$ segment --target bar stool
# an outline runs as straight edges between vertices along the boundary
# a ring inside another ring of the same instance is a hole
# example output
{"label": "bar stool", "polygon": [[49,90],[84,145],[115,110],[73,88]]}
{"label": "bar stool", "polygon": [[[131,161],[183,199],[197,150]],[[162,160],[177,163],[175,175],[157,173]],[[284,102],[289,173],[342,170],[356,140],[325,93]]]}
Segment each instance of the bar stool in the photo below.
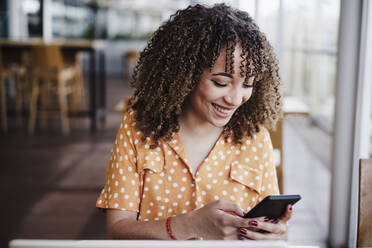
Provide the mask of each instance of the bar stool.
{"label": "bar stool", "polygon": [[[87,106],[86,101],[85,87],[83,75],[82,53],[75,50],[64,50],[62,53],[64,65],[75,68],[75,78],[74,82],[71,86],[72,94],[70,103],[69,107],[71,112],[76,112],[85,110]],[[73,125],[77,127],[76,117],[73,121]]]}
{"label": "bar stool", "polygon": [[16,96],[15,101],[17,116],[17,122],[18,126],[21,123],[20,118],[22,109],[23,91],[23,81],[26,81],[26,68],[20,64],[4,65],[3,60],[2,50],[0,48],[0,98],[1,112],[1,116],[2,130],[6,135],[8,131],[7,105],[7,101],[6,80],[10,79],[14,80],[15,90]]}
{"label": "bar stool", "polygon": [[[34,63],[32,70],[32,91],[30,105],[30,113],[28,131],[30,135],[33,135],[35,127],[38,108],[38,101],[40,98],[40,109],[39,109],[42,127],[46,125],[46,119],[55,114],[59,115],[61,121],[62,133],[67,136],[70,132],[70,126],[68,116],[69,107],[68,106],[68,97],[73,95],[73,86],[76,81],[78,74],[75,66],[65,65],[63,59],[60,47],[56,45],[43,45],[32,48],[32,55]],[[49,107],[56,107],[60,110],[55,111]]]}
{"label": "bar stool", "polygon": [[1,112],[2,128],[4,133],[6,134],[8,130],[7,119],[7,114],[6,95],[6,90],[5,83],[7,78],[13,77],[13,71],[9,69],[0,68],[0,90],[1,108]]}

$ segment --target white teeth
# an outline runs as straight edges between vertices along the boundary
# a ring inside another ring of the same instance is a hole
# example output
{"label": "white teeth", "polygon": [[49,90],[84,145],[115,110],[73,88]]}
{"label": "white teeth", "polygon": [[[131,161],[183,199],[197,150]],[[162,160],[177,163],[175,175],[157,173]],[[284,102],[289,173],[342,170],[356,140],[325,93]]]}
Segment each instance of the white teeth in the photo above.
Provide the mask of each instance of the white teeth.
{"label": "white teeth", "polygon": [[220,112],[224,114],[228,114],[232,111],[230,110],[228,110],[221,108],[215,104],[212,104],[214,107],[216,109]]}

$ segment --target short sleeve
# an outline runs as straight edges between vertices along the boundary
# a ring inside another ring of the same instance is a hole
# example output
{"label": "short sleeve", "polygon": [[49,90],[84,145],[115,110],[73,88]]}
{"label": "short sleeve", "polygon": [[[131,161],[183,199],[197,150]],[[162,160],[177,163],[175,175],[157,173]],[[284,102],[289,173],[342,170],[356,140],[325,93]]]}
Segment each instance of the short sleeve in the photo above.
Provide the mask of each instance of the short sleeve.
{"label": "short sleeve", "polygon": [[272,144],[270,136],[268,130],[265,128],[261,128],[261,131],[259,135],[263,135],[262,136],[258,145],[259,149],[261,152],[260,157],[262,160],[260,164],[262,171],[262,181],[261,185],[260,194],[261,199],[263,199],[269,195],[276,195],[280,194],[278,186],[278,182],[275,165],[274,160],[274,153]]}
{"label": "short sleeve", "polygon": [[140,196],[140,178],[138,173],[136,164],[137,162],[137,153],[133,142],[134,138],[133,117],[133,112],[129,112],[124,114],[120,127],[117,134],[115,142],[111,151],[110,158],[107,168],[106,175],[106,183],[102,191],[97,200],[96,205],[99,208],[106,208],[126,210],[139,211]]}

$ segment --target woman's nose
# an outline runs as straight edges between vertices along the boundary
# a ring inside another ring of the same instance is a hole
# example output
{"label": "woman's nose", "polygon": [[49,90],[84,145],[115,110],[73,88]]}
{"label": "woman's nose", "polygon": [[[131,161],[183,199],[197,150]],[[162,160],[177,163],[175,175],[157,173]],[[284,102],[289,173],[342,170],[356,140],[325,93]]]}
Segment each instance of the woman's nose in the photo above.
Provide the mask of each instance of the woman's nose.
{"label": "woman's nose", "polygon": [[232,90],[224,97],[226,102],[230,105],[234,106],[238,106],[242,104],[244,102],[243,95],[238,91],[240,90]]}

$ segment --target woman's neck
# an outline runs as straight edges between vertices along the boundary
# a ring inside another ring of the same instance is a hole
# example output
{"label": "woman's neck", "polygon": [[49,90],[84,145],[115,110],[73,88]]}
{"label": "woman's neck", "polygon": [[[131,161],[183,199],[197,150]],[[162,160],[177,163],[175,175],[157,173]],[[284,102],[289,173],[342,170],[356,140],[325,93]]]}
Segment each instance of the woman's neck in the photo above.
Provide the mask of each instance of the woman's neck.
{"label": "woman's neck", "polygon": [[203,121],[198,118],[197,117],[186,110],[182,116],[181,114],[179,121],[180,129],[180,133],[185,134],[188,136],[198,137],[200,138],[213,136],[217,136],[217,137],[222,133],[223,129],[223,127],[217,127],[206,121]]}

